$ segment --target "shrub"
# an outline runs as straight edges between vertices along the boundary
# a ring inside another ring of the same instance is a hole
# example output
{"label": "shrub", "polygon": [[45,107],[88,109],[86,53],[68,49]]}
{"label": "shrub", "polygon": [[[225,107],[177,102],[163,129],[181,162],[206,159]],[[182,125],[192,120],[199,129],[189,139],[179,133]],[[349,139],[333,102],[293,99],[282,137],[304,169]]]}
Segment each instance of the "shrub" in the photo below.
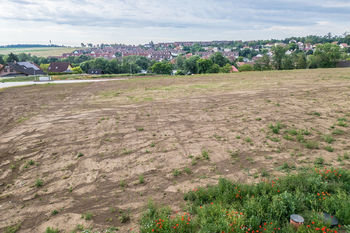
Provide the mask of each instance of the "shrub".
{"label": "shrub", "polygon": [[297,174],[290,174],[279,179],[268,180],[255,184],[248,184],[234,183],[225,179],[220,179],[217,185],[204,188],[196,188],[183,196],[188,203],[188,212],[179,215],[174,213],[168,208],[159,208],[150,202],[141,219],[140,232],[144,233],[153,232],[238,232],[242,233],[247,232],[296,232],[290,227],[289,220],[290,214],[297,213],[303,216],[305,220],[304,225],[299,228],[298,232],[312,233],[317,228],[324,228],[326,232],[330,231],[328,223],[323,222],[319,213],[326,212],[338,218],[343,225],[350,225],[350,197],[348,193],[350,189],[350,170],[324,168],[320,170],[305,169]]}
{"label": "shrub", "polygon": [[253,71],[253,66],[252,66],[248,64],[243,64],[245,65],[242,65],[238,68],[240,72]]}

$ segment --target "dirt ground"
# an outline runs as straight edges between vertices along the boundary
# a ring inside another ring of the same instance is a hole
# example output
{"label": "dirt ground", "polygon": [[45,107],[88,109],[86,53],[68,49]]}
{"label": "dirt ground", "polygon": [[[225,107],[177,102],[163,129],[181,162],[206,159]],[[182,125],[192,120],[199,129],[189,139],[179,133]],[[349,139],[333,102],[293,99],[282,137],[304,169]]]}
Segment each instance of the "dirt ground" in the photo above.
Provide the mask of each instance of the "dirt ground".
{"label": "dirt ground", "polygon": [[[280,175],[320,163],[329,166],[350,168],[350,69],[320,69],[313,70],[262,72],[169,78],[145,78],[99,83],[43,85],[3,89],[0,93],[0,232],[15,224],[20,224],[20,232],[44,232],[48,226],[58,228],[64,232],[70,232],[79,224],[99,230],[114,226],[121,232],[138,232],[138,221],[148,200],[171,206],[175,211],[184,209],[183,193],[199,186],[216,183],[221,176],[240,182],[256,182],[265,177]],[[299,130],[308,130],[303,142],[295,138],[287,138],[285,131],[293,128]],[[284,126],[278,134],[274,134],[268,126],[279,122]],[[85,213],[92,213],[91,220],[80,217]],[[323,138],[330,134],[334,141],[329,143]],[[316,142],[316,146],[308,146],[306,142]]]}

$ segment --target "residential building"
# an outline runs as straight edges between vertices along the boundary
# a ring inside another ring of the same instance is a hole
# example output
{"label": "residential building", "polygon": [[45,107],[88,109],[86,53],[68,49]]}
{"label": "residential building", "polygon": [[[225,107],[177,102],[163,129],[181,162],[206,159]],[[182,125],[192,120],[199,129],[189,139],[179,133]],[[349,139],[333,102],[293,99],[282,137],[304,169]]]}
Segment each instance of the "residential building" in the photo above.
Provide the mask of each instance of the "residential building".
{"label": "residential building", "polygon": [[49,65],[48,70],[49,73],[71,73],[73,72],[72,69],[73,68],[69,62],[54,62]]}
{"label": "residential building", "polygon": [[0,77],[13,76],[21,76],[40,75],[45,75],[45,73],[41,70],[39,66],[33,63],[29,62],[10,62],[12,63],[8,63],[0,68]]}

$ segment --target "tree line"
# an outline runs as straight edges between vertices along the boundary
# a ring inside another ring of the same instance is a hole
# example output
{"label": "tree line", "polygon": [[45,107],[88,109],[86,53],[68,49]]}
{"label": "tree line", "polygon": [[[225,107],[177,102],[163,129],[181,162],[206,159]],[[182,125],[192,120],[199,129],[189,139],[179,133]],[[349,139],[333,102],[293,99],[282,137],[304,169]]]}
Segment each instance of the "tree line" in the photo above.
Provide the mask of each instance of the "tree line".
{"label": "tree line", "polygon": [[[240,56],[236,61],[231,61],[220,52],[216,52],[207,59],[201,57],[197,55],[188,58],[184,55],[178,56],[173,62],[165,61],[157,62],[142,56],[129,56],[117,59],[108,60],[104,58],[94,58],[84,55],[73,57],[63,58],[65,59],[37,57],[22,53],[17,55],[12,53],[5,56],[0,56],[0,64],[4,64],[8,62],[21,61],[28,61],[33,62],[41,66],[46,72],[49,63],[59,61],[70,62],[75,67],[74,72],[79,73],[87,72],[91,69],[101,69],[107,74],[136,73],[145,72],[159,74],[172,74],[175,69],[177,75],[213,73],[229,73],[232,69],[232,65],[237,66],[237,62],[244,60]],[[238,67],[240,71],[250,71],[255,70],[259,71],[275,69],[280,70],[316,68],[328,68],[335,67],[339,60],[350,59],[346,51],[342,51],[338,45],[329,43],[321,44],[316,47],[315,52],[311,50],[307,52],[301,51],[292,43],[286,46],[275,46],[271,49],[272,55],[271,57],[266,53],[259,59],[255,61],[253,65],[247,64]]]}

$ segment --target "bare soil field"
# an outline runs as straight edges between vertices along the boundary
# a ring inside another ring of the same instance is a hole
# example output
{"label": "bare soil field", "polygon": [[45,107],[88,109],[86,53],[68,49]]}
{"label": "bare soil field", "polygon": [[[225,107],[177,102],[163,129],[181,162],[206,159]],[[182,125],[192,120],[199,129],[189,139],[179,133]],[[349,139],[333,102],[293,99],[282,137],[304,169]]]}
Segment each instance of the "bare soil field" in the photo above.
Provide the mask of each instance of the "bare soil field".
{"label": "bare soil field", "polygon": [[316,70],[283,71],[193,76],[189,77],[141,78],[110,82],[55,85],[40,85],[0,90],[0,232],[4,232],[9,226],[20,224],[19,232],[45,232],[47,227],[57,228],[64,232],[71,232],[79,224],[101,230],[114,226],[121,232],[138,232],[138,221],[148,200],[167,205],[180,212],[184,206],[183,193],[198,187],[217,183],[218,178],[223,177],[240,182],[256,182],[268,176],[279,176],[317,163],[337,167],[350,168],[350,69],[320,69]]}

